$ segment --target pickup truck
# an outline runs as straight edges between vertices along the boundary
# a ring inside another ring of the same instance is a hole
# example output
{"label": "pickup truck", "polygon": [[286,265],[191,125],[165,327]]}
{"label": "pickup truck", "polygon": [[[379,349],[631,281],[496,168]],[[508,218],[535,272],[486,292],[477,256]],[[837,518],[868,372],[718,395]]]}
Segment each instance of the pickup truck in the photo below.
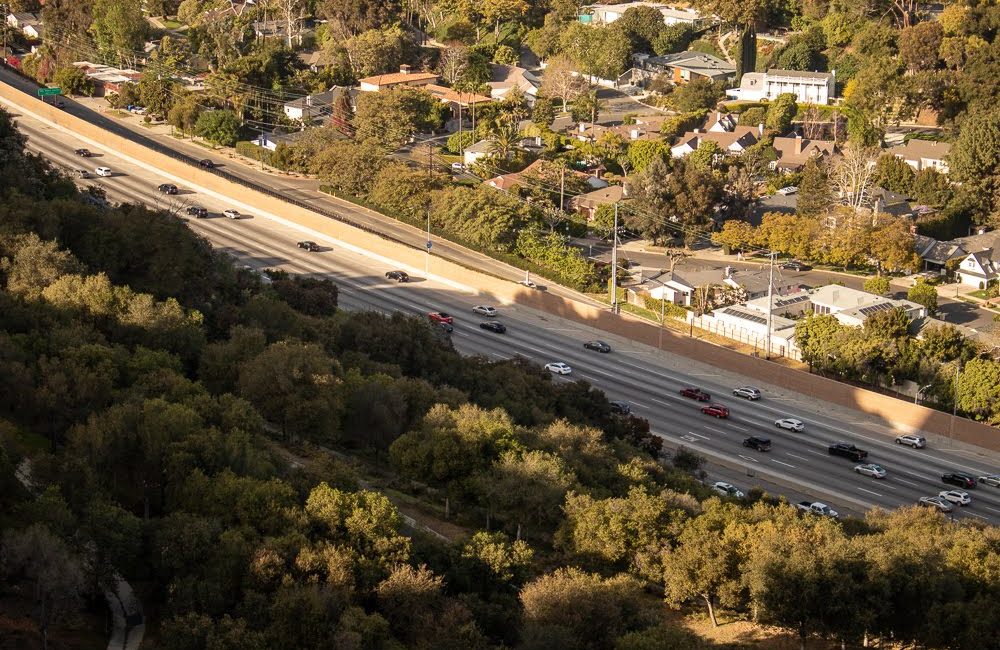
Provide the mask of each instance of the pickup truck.
{"label": "pickup truck", "polygon": [[802,501],[797,504],[797,509],[814,514],[837,518],[840,514],[822,502],[814,502]]}
{"label": "pickup truck", "polygon": [[829,454],[846,457],[856,462],[859,462],[868,456],[868,452],[858,448],[852,444],[840,442],[830,444],[828,448]]}

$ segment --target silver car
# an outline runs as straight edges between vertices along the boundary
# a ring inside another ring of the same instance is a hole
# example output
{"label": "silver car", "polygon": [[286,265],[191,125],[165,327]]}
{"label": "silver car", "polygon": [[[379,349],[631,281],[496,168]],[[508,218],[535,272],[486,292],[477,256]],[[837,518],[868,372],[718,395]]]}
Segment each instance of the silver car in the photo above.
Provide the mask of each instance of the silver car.
{"label": "silver car", "polygon": [[951,503],[938,496],[933,497],[920,497],[918,504],[923,506],[935,508],[941,512],[949,513],[953,511],[954,507]]}
{"label": "silver car", "polygon": [[981,476],[977,478],[977,482],[984,484],[989,485],[996,487],[1000,487],[1000,474],[992,474],[990,475]]}
{"label": "silver car", "polygon": [[801,432],[804,428],[804,423],[798,419],[790,418],[784,418],[775,421],[775,426],[777,427],[796,432]]}
{"label": "silver car", "polygon": [[744,493],[731,484],[720,481],[713,484],[712,490],[723,496],[738,498],[744,498]]}
{"label": "silver car", "polygon": [[896,444],[907,445],[915,449],[926,447],[926,439],[922,436],[910,434],[898,436],[895,440]]}
{"label": "silver car", "polygon": [[742,386],[733,390],[733,395],[745,398],[752,401],[760,399],[762,394],[759,389],[751,386]]}
{"label": "silver car", "polygon": [[971,496],[966,492],[958,490],[948,490],[939,492],[939,497],[951,503],[960,505],[961,506],[969,505],[971,502]]}
{"label": "silver car", "polygon": [[878,479],[882,479],[886,477],[887,473],[885,469],[879,465],[872,463],[857,465],[854,469],[857,473]]}
{"label": "silver car", "polygon": [[498,313],[494,307],[482,305],[478,305],[473,307],[472,311],[483,316],[488,317],[496,317]]}

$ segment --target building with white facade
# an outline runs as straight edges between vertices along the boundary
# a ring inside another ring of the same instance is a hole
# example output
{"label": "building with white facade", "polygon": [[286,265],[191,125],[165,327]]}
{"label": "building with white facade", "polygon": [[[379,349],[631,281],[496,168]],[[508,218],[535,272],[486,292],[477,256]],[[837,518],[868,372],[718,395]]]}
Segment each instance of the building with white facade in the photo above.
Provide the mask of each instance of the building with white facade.
{"label": "building with white facade", "polygon": [[811,72],[771,69],[764,73],[744,73],[738,88],[727,90],[727,94],[731,99],[749,101],[772,100],[785,93],[794,94],[798,103],[826,104],[835,97],[835,73]]}
{"label": "building with white facade", "polygon": [[949,173],[949,166],[946,159],[952,147],[951,143],[922,140],[914,138],[901,145],[891,147],[886,151],[907,163],[917,171],[925,169],[933,169],[941,173]]}
{"label": "building with white facade", "polygon": [[600,4],[590,5],[583,8],[580,17],[580,21],[587,24],[604,25],[612,23],[624,15],[628,9],[645,6],[657,9],[663,16],[665,25],[686,24],[698,29],[709,24],[710,20],[694,10],[674,7],[668,4],[652,2],[638,1],[619,4]]}
{"label": "building with white facade", "polygon": [[926,307],[912,301],[892,299],[839,285],[828,285],[809,292],[813,314],[831,314],[842,324],[850,326],[862,326],[866,320],[874,314],[896,308],[902,308],[911,321],[926,317],[927,313]]}

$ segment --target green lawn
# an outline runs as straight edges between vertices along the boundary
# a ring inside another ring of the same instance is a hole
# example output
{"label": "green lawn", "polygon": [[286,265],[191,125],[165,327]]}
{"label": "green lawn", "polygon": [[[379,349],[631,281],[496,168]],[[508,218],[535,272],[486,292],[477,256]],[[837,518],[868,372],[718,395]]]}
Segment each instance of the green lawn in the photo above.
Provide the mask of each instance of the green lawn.
{"label": "green lawn", "polygon": [[175,30],[179,29],[185,25],[177,21],[168,19],[164,19],[162,22],[167,30]]}

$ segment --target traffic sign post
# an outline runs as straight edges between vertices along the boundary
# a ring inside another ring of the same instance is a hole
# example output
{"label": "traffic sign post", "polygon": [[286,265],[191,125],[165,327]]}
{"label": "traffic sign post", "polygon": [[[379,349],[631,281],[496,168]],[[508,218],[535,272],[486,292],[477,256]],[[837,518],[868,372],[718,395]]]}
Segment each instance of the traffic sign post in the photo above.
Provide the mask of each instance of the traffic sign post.
{"label": "traffic sign post", "polygon": [[40,97],[52,96],[57,95],[61,95],[62,89],[59,87],[47,87],[45,88],[39,88],[36,94]]}

